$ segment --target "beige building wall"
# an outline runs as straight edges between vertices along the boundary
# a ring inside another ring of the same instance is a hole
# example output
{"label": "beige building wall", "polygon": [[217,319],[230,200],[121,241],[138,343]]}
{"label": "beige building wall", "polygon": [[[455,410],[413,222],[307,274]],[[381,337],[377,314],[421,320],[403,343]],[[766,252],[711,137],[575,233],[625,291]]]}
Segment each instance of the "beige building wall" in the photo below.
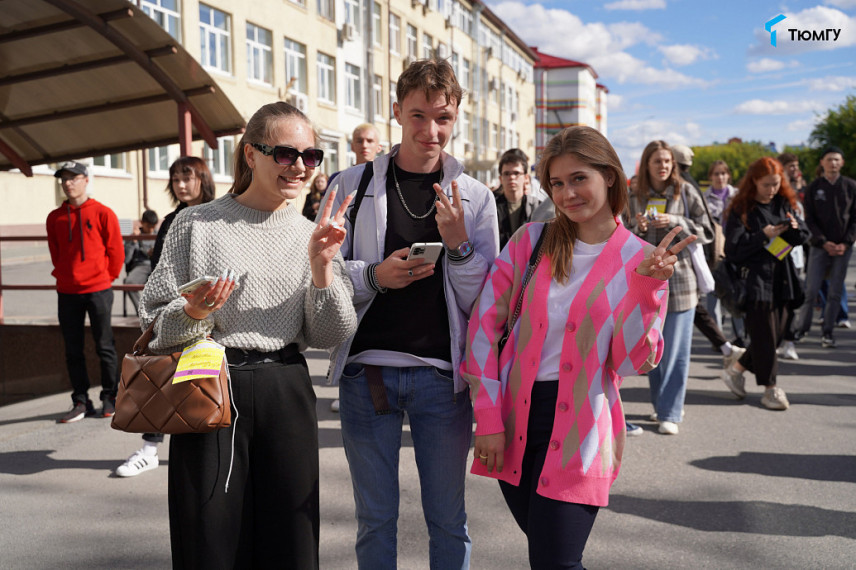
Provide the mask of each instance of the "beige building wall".
{"label": "beige building wall", "polygon": [[[391,112],[395,80],[409,61],[436,55],[450,60],[468,95],[462,100],[455,136],[446,150],[465,162],[468,172],[487,183],[495,181],[497,157],[507,148],[520,147],[535,161],[535,91],[533,81],[534,54],[480,0],[255,0],[247,3],[230,0],[161,0],[157,6],[144,2],[142,8],[161,20],[177,22],[177,34],[184,47],[198,59],[247,120],[262,104],[284,99],[304,107],[321,137],[321,145],[327,153],[323,170],[330,173],[355,163],[349,145],[352,128],[367,121],[377,126],[386,151],[400,140],[401,131]],[[121,220],[136,220],[147,206],[163,217],[173,209],[165,190],[168,165],[178,157],[178,145],[105,157],[79,157],[83,162],[92,162],[89,189],[91,196],[112,208]],[[34,167],[34,176],[28,179],[16,171],[0,173],[0,190],[5,200],[0,212],[0,235],[43,234],[46,215],[64,200],[53,173],[55,165]],[[210,66],[203,51],[200,8],[224,18],[230,23],[223,53],[230,63],[227,72]],[[193,142],[193,154],[205,157],[214,174],[218,196],[228,191],[232,177],[232,153],[239,137],[225,137],[216,151],[201,142]],[[248,24],[256,27],[254,34],[269,35],[270,69],[264,77],[254,80],[248,61]],[[293,75],[287,72],[286,39],[301,45],[305,53],[302,81],[288,83]],[[335,68],[330,97],[319,93],[321,68],[318,55],[327,56]],[[354,92],[359,91],[359,105],[352,105]],[[359,19],[351,16],[358,5]],[[324,15],[318,7],[331,7]],[[397,35],[390,26],[397,22]],[[360,77],[356,90],[353,77]]]}

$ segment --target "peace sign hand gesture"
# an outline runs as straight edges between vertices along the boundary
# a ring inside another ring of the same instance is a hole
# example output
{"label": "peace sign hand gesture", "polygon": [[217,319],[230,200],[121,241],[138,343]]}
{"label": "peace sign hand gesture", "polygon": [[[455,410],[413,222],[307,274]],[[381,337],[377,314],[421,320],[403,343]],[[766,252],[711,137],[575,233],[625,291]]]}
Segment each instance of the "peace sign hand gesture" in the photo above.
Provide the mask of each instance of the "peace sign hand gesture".
{"label": "peace sign hand gesture", "polygon": [[668,280],[674,274],[674,266],[678,258],[677,254],[688,245],[696,240],[697,236],[691,235],[670,247],[669,245],[673,240],[683,229],[679,226],[674,228],[667,234],[656,248],[639,265],[636,270],[637,273],[644,276],[649,276],[664,281]]}
{"label": "peace sign hand gesture", "polygon": [[452,202],[450,202],[439,184],[434,184],[434,189],[437,195],[437,212],[435,216],[440,234],[445,245],[450,248],[455,248],[468,239],[465,224],[464,210],[458,187],[457,181],[453,180],[451,184],[452,194]]}
{"label": "peace sign hand gesture", "polygon": [[331,217],[332,209],[336,194],[337,188],[333,187],[329,192],[322,215],[310,239],[308,247],[308,253],[312,275],[313,283],[317,288],[325,288],[331,284],[333,280],[332,261],[345,239],[347,232],[345,228],[345,212],[353,197],[348,195],[343,201],[335,215]]}

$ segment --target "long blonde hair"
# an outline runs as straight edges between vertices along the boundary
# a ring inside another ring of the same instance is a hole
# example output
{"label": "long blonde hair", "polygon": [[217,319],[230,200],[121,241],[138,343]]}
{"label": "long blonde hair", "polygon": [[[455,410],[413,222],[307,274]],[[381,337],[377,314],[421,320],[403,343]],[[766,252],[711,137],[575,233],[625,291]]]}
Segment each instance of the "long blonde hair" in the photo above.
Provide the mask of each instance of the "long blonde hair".
{"label": "long blonde hair", "polygon": [[[607,189],[607,199],[613,215],[617,216],[624,212],[628,204],[627,181],[619,158],[609,141],[598,130],[585,126],[576,126],[566,128],[551,139],[543,150],[538,168],[539,180],[552,201],[553,193],[550,183],[550,165],[553,159],[569,153],[582,162],[600,172],[606,181],[612,178],[613,182]],[[544,253],[551,258],[551,273],[553,278],[560,283],[566,282],[569,276],[569,270],[573,255],[573,249],[577,236],[577,224],[565,215],[557,211],[556,219],[544,230],[548,232],[543,245]]]}

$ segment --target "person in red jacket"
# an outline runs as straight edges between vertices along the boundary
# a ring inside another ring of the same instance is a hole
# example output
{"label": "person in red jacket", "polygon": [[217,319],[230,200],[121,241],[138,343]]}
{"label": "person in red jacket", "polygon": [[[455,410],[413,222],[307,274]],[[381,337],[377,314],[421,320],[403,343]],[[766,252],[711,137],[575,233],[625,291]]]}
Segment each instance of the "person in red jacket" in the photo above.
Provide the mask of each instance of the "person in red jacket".
{"label": "person in red jacket", "polygon": [[88,395],[90,385],[84,353],[84,331],[85,315],[89,315],[91,329],[101,366],[101,385],[102,417],[113,416],[118,376],[118,362],[111,325],[113,298],[112,283],[120,274],[124,261],[123,243],[117,216],[112,210],[87,196],[88,174],[87,166],[78,162],[70,161],[62,164],[55,173],[67,198],[59,207],[48,215],[46,225],[49,248],[54,269],[52,275],[56,278],[58,298],[58,318],[65,345],[66,363],[72,387],[72,408],[60,421],[64,423],[76,422],[86,416],[98,415]]}

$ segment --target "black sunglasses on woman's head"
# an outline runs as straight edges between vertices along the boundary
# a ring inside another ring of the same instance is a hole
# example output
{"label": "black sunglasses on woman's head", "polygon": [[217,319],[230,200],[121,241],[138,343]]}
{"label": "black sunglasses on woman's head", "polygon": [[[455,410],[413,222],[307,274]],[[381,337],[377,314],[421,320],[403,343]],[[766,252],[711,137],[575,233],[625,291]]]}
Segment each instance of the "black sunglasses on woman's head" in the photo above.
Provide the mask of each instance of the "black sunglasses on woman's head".
{"label": "black sunglasses on woman's head", "polygon": [[273,155],[273,160],[278,164],[285,166],[289,166],[295,163],[298,157],[302,158],[305,166],[308,168],[316,168],[321,164],[324,154],[323,150],[314,148],[309,148],[301,152],[295,148],[288,146],[271,146],[260,143],[249,143],[255,148],[265,155],[269,156]]}

